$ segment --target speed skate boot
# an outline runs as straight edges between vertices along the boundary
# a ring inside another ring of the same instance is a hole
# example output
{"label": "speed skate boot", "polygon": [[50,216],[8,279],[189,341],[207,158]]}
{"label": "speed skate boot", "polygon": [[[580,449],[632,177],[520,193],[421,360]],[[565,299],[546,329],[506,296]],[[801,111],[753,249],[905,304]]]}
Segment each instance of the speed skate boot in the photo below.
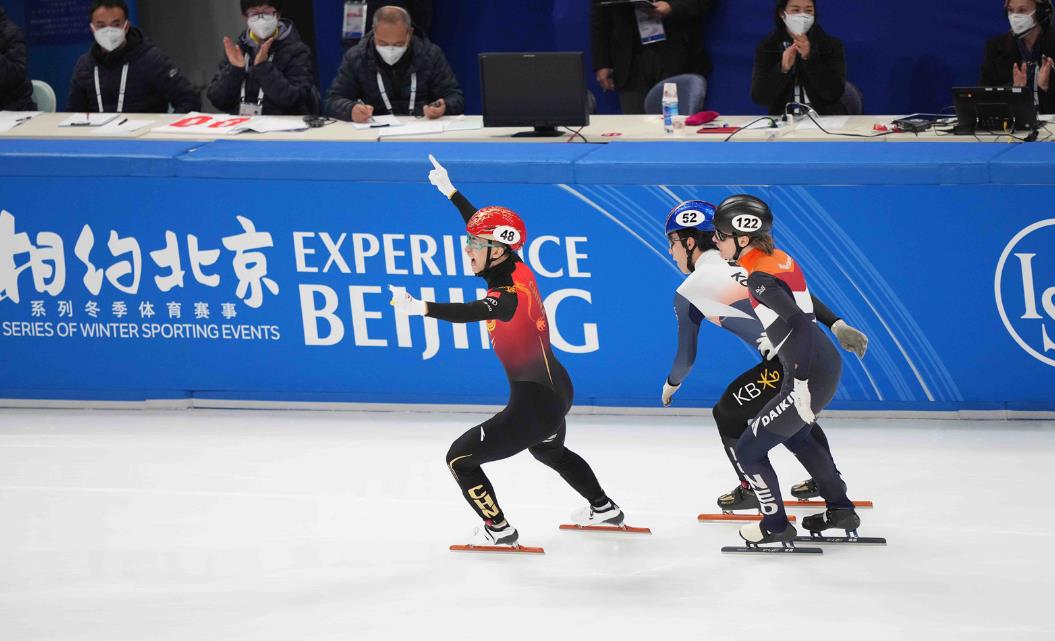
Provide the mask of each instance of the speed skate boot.
{"label": "speed skate boot", "polygon": [[471,544],[479,546],[497,546],[501,545],[516,546],[518,539],[518,533],[516,529],[503,520],[499,525],[490,520],[485,520],[483,525],[474,529],[471,539]]}
{"label": "speed skate boot", "polygon": [[737,510],[759,510],[759,502],[753,490],[748,486],[741,484],[731,491],[721,496],[717,500],[717,504],[723,512],[729,512]]}
{"label": "speed skate boot", "polygon": [[790,492],[792,496],[798,499],[803,500],[819,497],[820,493],[818,488],[814,480],[810,478],[792,486]]}
{"label": "speed skate boot", "polygon": [[571,516],[572,521],[577,525],[586,526],[608,525],[615,526],[621,526],[624,521],[624,515],[620,507],[609,499],[602,505],[598,507],[590,505],[574,512]]}
{"label": "speed skate boot", "polygon": [[744,525],[739,531],[740,536],[747,542],[748,547],[757,546],[761,544],[776,543],[784,544],[786,547],[792,545],[797,535],[797,529],[789,522],[785,529],[779,532],[771,532],[763,528],[760,522]]}
{"label": "speed skate boot", "polygon": [[[822,496],[820,490],[814,479],[810,478],[792,486],[790,493],[794,497],[801,500],[805,500]],[[846,484],[842,480],[840,475],[839,480],[842,485],[842,491],[846,493]]]}
{"label": "speed skate boot", "polygon": [[812,533],[819,533],[830,528],[842,529],[850,533],[855,533],[862,521],[853,509],[828,509],[823,513],[812,515],[802,519],[802,525]]}

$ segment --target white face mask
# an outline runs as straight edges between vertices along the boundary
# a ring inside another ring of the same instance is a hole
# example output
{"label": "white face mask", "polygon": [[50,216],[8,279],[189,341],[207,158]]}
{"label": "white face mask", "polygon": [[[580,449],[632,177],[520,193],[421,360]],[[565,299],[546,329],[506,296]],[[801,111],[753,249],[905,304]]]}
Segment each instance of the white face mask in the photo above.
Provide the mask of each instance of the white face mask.
{"label": "white face mask", "polygon": [[790,34],[797,36],[806,34],[814,24],[815,19],[813,15],[803,13],[791,14],[785,13],[784,22]]}
{"label": "white face mask", "polygon": [[1009,13],[1008,17],[1013,34],[1021,35],[1027,32],[1036,26],[1035,16],[1035,12],[1028,14],[1015,14]]}
{"label": "white face mask", "polygon": [[108,52],[112,52],[125,43],[126,37],[126,33],[124,27],[105,27],[105,28],[94,30],[94,37],[99,46]]}
{"label": "white face mask", "polygon": [[382,59],[389,65],[394,65],[401,59],[408,49],[407,45],[402,46],[377,46],[375,47]]}
{"label": "white face mask", "polygon": [[271,37],[276,31],[278,24],[278,20],[276,16],[268,14],[260,14],[248,19],[248,25],[253,34],[259,39],[265,40]]}

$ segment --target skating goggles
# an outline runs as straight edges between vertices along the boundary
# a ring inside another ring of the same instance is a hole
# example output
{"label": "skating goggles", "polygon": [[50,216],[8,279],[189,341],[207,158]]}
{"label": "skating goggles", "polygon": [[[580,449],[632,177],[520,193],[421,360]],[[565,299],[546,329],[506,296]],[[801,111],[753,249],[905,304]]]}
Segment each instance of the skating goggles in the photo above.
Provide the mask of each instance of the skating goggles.
{"label": "skating goggles", "polygon": [[502,247],[500,243],[490,241],[490,240],[473,236],[469,236],[466,241],[466,247],[467,247],[473,250],[481,250],[490,247]]}
{"label": "skating goggles", "polygon": [[723,241],[732,236],[724,234],[716,228],[714,230],[714,237],[719,241]]}

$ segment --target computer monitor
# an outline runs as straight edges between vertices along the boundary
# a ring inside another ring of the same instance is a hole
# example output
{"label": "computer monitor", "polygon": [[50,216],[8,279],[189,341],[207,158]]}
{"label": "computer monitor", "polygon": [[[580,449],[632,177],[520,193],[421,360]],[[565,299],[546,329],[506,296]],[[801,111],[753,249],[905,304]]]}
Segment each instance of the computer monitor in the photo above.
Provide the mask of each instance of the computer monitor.
{"label": "computer monitor", "polygon": [[1033,130],[1038,126],[1037,110],[1032,91],[1024,87],[993,86],[989,87],[957,87],[953,89],[954,103],[957,119],[957,124],[954,130],[955,134],[996,133]]}
{"label": "computer monitor", "polygon": [[479,53],[480,80],[483,103],[483,122],[485,127],[534,127],[533,131],[517,133],[513,136],[560,136],[557,127],[582,127],[589,124],[583,56],[582,52],[528,52],[524,53]]}

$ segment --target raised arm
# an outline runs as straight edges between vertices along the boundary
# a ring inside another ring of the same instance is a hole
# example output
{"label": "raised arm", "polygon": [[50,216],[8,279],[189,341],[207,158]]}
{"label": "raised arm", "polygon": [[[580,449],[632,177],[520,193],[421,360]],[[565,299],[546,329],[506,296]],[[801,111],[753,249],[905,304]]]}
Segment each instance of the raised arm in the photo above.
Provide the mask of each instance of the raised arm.
{"label": "raised arm", "polygon": [[447,171],[431,153],[428,157],[434,168],[429,173],[428,179],[435,187],[457,207],[463,219],[463,221],[467,223],[477,210],[468,200],[464,195],[455,188],[451,182]]}

